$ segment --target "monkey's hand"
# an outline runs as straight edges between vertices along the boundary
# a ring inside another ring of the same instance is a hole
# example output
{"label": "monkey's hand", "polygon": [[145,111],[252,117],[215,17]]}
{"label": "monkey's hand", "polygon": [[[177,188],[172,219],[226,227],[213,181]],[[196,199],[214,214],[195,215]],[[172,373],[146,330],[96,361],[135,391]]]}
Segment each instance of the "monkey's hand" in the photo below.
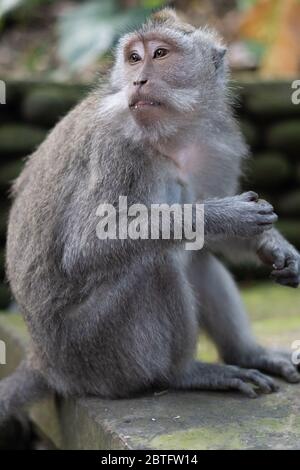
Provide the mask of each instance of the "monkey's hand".
{"label": "monkey's hand", "polygon": [[278,283],[285,286],[298,287],[300,282],[300,255],[298,251],[274,229],[274,230],[263,236],[258,248],[257,253],[262,262],[273,267],[274,268],[270,276]]}
{"label": "monkey's hand", "polygon": [[273,223],[277,222],[277,215],[274,213],[273,208],[267,201],[259,199],[258,195],[254,192],[250,191],[236,196],[219,199],[212,199],[204,202],[205,235],[212,235],[230,237],[250,238],[261,234],[267,230],[271,230]]}

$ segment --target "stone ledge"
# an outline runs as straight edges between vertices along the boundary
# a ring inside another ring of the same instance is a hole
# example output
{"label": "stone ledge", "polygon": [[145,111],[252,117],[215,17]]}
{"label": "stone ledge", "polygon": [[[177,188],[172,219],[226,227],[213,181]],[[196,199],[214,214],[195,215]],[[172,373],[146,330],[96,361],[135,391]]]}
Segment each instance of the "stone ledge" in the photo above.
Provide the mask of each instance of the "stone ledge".
{"label": "stone ledge", "polygon": [[[52,398],[32,407],[29,412],[31,418],[40,431],[59,449],[155,449],[159,450],[174,449],[300,449],[300,420],[299,413],[300,401],[299,386],[282,385],[279,393],[252,400],[233,393],[207,393],[203,392],[185,393],[170,392],[160,396],[151,395],[129,400],[107,400],[95,399],[65,400]],[[14,369],[24,354],[28,340],[28,336],[23,321],[19,315],[0,315],[0,339],[7,343],[7,366],[0,365],[0,375],[4,377]]]}

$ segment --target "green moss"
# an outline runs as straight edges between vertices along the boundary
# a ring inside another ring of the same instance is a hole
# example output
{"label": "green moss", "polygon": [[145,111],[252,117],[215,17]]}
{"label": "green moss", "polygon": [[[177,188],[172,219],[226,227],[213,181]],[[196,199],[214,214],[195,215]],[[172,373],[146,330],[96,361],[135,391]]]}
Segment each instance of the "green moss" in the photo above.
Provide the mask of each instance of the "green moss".
{"label": "green moss", "polygon": [[74,106],[82,97],[82,93],[76,89],[56,86],[49,86],[47,87],[39,88],[29,93],[25,99],[23,105],[23,114],[26,119],[36,124],[48,127],[52,126]]}
{"label": "green moss", "polygon": [[[286,311],[282,310],[281,317],[264,319],[260,321],[256,321],[254,324],[254,329],[256,333],[262,336],[269,336],[269,338],[272,336],[281,334],[286,333],[291,333],[295,335],[294,339],[298,339],[296,332],[300,334],[300,317],[296,316],[287,317],[285,312]],[[268,313],[271,317],[272,312]]]}
{"label": "green moss", "polygon": [[11,294],[9,289],[7,285],[5,284],[0,284],[0,309],[4,309],[8,307],[11,300]]}
{"label": "green moss", "polygon": [[296,179],[299,184],[300,184],[300,164],[298,164],[296,170]]}
{"label": "green moss", "polygon": [[0,327],[4,327],[6,329],[12,329],[17,330],[17,334],[18,332],[22,337],[26,337],[27,339],[28,335],[27,328],[23,319],[21,315],[17,313],[10,313],[8,316],[5,312],[1,311],[0,312]]}
{"label": "green moss", "polygon": [[14,161],[5,165],[1,166],[0,181],[0,186],[5,187],[10,186],[11,182],[19,175],[24,165],[24,161],[19,159],[19,160]]}
{"label": "green moss", "polygon": [[[279,204],[278,206],[280,215],[282,214],[284,216],[299,217],[300,219],[300,190],[296,190],[285,195],[280,199]],[[300,234],[299,232],[299,236],[300,238]]]}
{"label": "green moss", "polygon": [[219,428],[199,427],[186,430],[179,431],[169,434],[160,435],[151,440],[150,445],[152,449],[166,449],[175,450],[179,449],[192,450],[199,450],[220,449],[224,448],[229,449],[236,450],[241,448],[241,444],[237,430],[238,429]]}
{"label": "green moss", "polygon": [[46,132],[36,127],[27,125],[19,124],[9,124],[0,126],[0,153],[4,156],[25,156],[30,153],[34,151],[37,146],[43,141],[46,135]]}
{"label": "green moss", "polygon": [[269,131],[267,137],[267,143],[272,149],[281,150],[288,153],[292,155],[299,156],[300,144],[300,119],[295,120],[285,121],[279,123],[272,126]]}
{"label": "green moss", "polygon": [[6,238],[7,226],[7,221],[8,215],[6,210],[3,210],[0,216],[0,241],[4,242]]}
{"label": "green moss", "polygon": [[207,424],[203,426],[173,432],[173,433],[157,435],[149,443],[151,448],[161,450],[165,449],[176,450],[180,449],[195,450],[229,450],[250,449],[293,448],[300,437],[300,432],[299,421],[290,407],[286,403],[284,416],[274,416],[274,410],[278,411],[278,405],[274,399],[274,396],[270,396],[265,404],[265,410],[268,402],[269,408],[268,412],[271,416],[263,417],[257,416],[257,412],[253,410],[251,414],[244,416],[242,412],[243,403],[237,403],[234,410],[226,409],[226,402],[222,401],[222,410],[215,425]]}
{"label": "green moss", "polygon": [[0,280],[3,281],[5,273],[5,251],[4,249],[0,249]]}
{"label": "green moss", "polygon": [[265,86],[258,88],[253,92],[253,89],[246,98],[246,105],[247,111],[257,118],[268,119],[291,117],[300,115],[300,107],[293,104],[291,98],[292,91],[290,82],[277,86],[269,87]]}
{"label": "green moss", "polygon": [[215,346],[209,338],[204,334],[202,334],[199,342],[198,342],[196,355],[198,359],[200,359],[205,362],[217,362],[219,358],[219,356],[217,350]]}
{"label": "green moss", "polygon": [[249,162],[249,180],[255,188],[263,188],[269,190],[273,188],[278,188],[278,186],[283,184],[288,181],[289,178],[292,173],[292,169],[288,160],[280,154],[274,153],[261,153],[263,154],[258,154]]}
{"label": "green moss", "polygon": [[283,219],[285,220],[280,220],[276,225],[277,227],[288,240],[299,249],[300,249],[300,221],[296,220],[288,219]]}
{"label": "green moss", "polygon": [[246,141],[252,148],[256,146],[257,145],[259,140],[257,131],[256,130],[253,124],[252,124],[248,121],[240,121],[240,123],[241,129]]}
{"label": "green moss", "polygon": [[243,288],[242,291],[243,299],[250,314],[251,318],[255,321],[259,321],[271,318],[273,319],[278,318],[283,321],[289,318],[295,318],[300,322],[299,314],[300,310],[300,289],[293,289],[277,285],[277,284],[268,282],[256,284],[251,287]]}
{"label": "green moss", "polygon": [[243,262],[239,264],[233,264],[226,262],[226,264],[233,275],[236,281],[243,282],[256,280],[268,280],[270,271],[266,266],[261,265],[251,262]]}

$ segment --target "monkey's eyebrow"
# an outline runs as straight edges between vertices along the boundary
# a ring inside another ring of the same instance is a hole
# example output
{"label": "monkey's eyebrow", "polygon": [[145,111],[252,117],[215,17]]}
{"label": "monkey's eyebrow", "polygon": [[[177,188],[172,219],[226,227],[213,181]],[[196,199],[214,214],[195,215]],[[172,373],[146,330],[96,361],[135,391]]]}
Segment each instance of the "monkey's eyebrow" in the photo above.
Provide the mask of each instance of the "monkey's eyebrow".
{"label": "monkey's eyebrow", "polygon": [[129,52],[131,52],[136,49],[133,46],[138,42],[143,42],[141,38],[137,36],[132,38],[124,45],[123,52],[125,57],[128,56]]}
{"label": "monkey's eyebrow", "polygon": [[144,44],[146,41],[155,40],[160,41],[162,42],[161,47],[171,47],[174,51],[178,51],[183,50],[183,45],[182,48],[178,41],[177,41],[172,38],[167,36],[167,35],[156,33],[158,32],[151,32],[153,33],[148,33],[145,35],[141,34],[137,34],[136,36],[129,39],[127,43],[125,43],[123,51],[125,57],[129,55],[128,54],[132,49],[134,44],[138,42],[140,42]]}

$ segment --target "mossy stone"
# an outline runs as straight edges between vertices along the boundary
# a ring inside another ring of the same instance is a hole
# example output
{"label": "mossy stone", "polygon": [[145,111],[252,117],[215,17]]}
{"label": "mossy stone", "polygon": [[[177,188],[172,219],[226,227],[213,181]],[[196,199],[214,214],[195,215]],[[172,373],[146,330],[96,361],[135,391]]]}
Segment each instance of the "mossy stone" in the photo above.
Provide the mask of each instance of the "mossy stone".
{"label": "mossy stone", "polygon": [[11,301],[11,293],[7,285],[3,283],[1,284],[0,285],[0,309],[6,309],[9,305]]}
{"label": "mossy stone", "polygon": [[296,179],[299,184],[300,184],[300,164],[298,164],[296,170]]}
{"label": "mossy stone", "polygon": [[7,227],[8,216],[8,212],[5,208],[4,210],[1,210],[0,219],[0,242],[1,242],[5,241],[6,237]]}
{"label": "mossy stone", "polygon": [[285,121],[278,123],[272,126],[269,130],[267,134],[267,143],[272,149],[281,150],[285,152],[299,157],[300,147],[300,119]]}
{"label": "mossy stone", "polygon": [[242,120],[240,123],[241,130],[243,134],[248,145],[253,148],[254,147],[258,144],[259,140],[258,134],[256,130],[255,126],[248,121]]}
{"label": "mossy stone", "polygon": [[1,281],[3,281],[5,274],[5,251],[4,249],[0,249],[0,277]]}
{"label": "mossy stone", "polygon": [[2,187],[6,187],[10,186],[13,180],[18,177],[24,165],[24,161],[20,159],[11,162],[2,166],[1,165],[0,182],[0,186]]}
{"label": "mossy stone", "polygon": [[[278,205],[280,213],[281,214],[285,216],[299,217],[300,219],[300,190],[295,190],[283,196],[280,200]],[[300,234],[299,232],[299,236],[300,238]]]}
{"label": "mossy stone", "polygon": [[24,118],[33,123],[47,127],[51,127],[73,107],[82,97],[83,93],[75,88],[71,88],[55,86],[38,88],[30,92],[26,97],[23,103],[22,109]]}
{"label": "mossy stone", "polygon": [[282,155],[278,153],[270,153],[265,153],[257,154],[249,163],[248,178],[255,187],[267,189],[276,188],[287,181],[292,173],[292,168],[290,162]]}
{"label": "mossy stone", "polygon": [[3,156],[25,156],[29,154],[34,151],[37,146],[43,141],[46,135],[45,131],[37,127],[29,125],[21,124],[8,124],[0,126],[0,154]]}
{"label": "mossy stone", "polygon": [[261,265],[249,262],[249,263],[244,262],[240,264],[234,264],[226,263],[230,271],[233,275],[236,281],[242,282],[247,282],[255,280],[266,280],[269,278],[270,270],[268,267]]}
{"label": "mossy stone", "polygon": [[286,219],[281,219],[276,225],[279,230],[287,239],[287,240],[295,246],[300,250],[300,220]]}
{"label": "mossy stone", "polygon": [[288,117],[300,116],[300,106],[293,104],[291,99],[293,91],[290,82],[286,84],[269,88],[265,86],[249,93],[246,102],[247,111],[257,118],[266,119],[274,119]]}
{"label": "mossy stone", "polygon": [[22,101],[23,98],[30,89],[34,84],[33,82],[27,81],[17,80],[14,80],[10,81],[5,81],[6,83],[6,102],[9,107],[12,107],[19,106]]}

